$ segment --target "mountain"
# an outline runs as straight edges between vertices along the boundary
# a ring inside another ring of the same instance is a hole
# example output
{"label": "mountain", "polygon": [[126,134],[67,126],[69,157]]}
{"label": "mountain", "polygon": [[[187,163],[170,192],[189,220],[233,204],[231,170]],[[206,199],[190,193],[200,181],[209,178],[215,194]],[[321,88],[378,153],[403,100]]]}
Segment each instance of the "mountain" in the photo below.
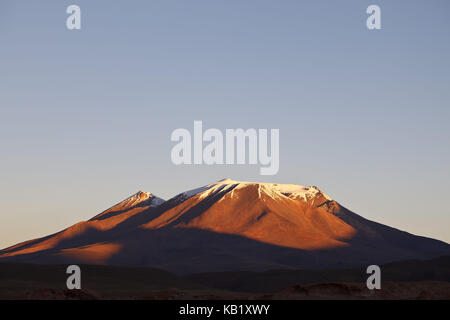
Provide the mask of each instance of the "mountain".
{"label": "mountain", "polygon": [[344,268],[412,259],[426,259],[450,254],[450,245],[441,241],[413,235],[366,219],[346,209],[316,187],[280,184],[242,182],[227,179],[180,194],[166,201],[149,193],[139,192],[91,219],[77,224],[50,236],[25,242],[0,251],[0,261],[39,263],[80,263],[155,267],[180,274],[203,272],[253,270],[260,271],[275,269],[319,269]]}

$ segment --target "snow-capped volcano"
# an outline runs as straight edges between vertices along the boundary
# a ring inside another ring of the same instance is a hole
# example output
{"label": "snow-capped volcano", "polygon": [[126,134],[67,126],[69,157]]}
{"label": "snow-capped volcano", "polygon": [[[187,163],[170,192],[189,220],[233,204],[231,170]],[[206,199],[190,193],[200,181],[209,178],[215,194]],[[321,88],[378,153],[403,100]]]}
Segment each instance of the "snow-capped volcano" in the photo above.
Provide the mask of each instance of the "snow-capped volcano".
{"label": "snow-capped volcano", "polygon": [[225,179],[215,183],[180,194],[184,198],[183,207],[177,206],[166,211],[156,218],[141,226],[148,229],[158,229],[168,226],[180,228],[191,228],[241,236],[259,241],[282,246],[301,249],[316,249],[332,247],[345,246],[341,239],[347,238],[354,234],[355,230],[333,215],[318,207],[331,200],[327,195],[323,193],[316,187],[306,187],[298,185],[244,182]]}
{"label": "snow-capped volcano", "polygon": [[166,201],[147,192],[139,192],[87,221],[81,222],[58,233],[42,238],[25,242],[0,251],[0,260],[42,263],[84,263],[150,266],[181,273],[229,270],[257,270],[299,268],[333,268],[385,263],[399,260],[429,258],[450,253],[450,247],[447,243],[414,235],[365,219],[343,207],[316,187],[285,184],[246,182],[225,179],[211,184],[184,192]]}

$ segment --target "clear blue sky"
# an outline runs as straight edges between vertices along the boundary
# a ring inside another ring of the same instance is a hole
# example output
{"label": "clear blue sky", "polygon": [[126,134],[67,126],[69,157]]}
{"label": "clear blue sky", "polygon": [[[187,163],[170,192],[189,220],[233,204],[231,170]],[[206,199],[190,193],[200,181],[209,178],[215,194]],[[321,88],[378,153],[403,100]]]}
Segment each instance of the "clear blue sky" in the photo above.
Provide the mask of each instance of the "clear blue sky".
{"label": "clear blue sky", "polygon": [[[450,241],[450,210],[446,204],[450,187],[450,1],[387,1],[383,0],[325,1],[212,0],[174,1],[35,1],[1,0],[0,10],[0,247],[55,232],[76,222],[87,219],[140,189],[168,198],[180,192],[227,177],[243,180],[316,185],[345,206],[363,216],[413,233]],[[259,176],[259,166],[174,166],[170,160],[171,131],[181,127],[191,129],[195,120],[202,120],[206,128],[280,128],[280,170],[277,176]],[[69,4],[78,4],[82,11],[82,31],[66,30],[66,9]],[[381,6],[382,30],[370,31],[365,27],[366,9],[370,3]]]}

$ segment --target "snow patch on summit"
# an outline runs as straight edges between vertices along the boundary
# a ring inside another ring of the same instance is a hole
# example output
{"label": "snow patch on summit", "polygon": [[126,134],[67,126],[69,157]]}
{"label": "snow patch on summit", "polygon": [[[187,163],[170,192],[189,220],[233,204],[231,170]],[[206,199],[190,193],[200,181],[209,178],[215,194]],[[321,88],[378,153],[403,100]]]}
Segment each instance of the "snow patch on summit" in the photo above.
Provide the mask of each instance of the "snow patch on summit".
{"label": "snow patch on summit", "polygon": [[117,207],[124,208],[128,208],[133,207],[138,205],[141,206],[145,206],[156,207],[165,202],[165,200],[154,195],[149,192],[138,191],[137,193],[127,198],[118,204],[111,208],[109,210],[113,209]]}
{"label": "snow patch on summit", "polygon": [[275,199],[284,197],[288,197],[295,200],[309,201],[320,195],[321,195],[327,200],[333,200],[328,195],[324,193],[316,186],[304,186],[292,184],[261,183],[255,182],[236,181],[229,179],[224,179],[215,183],[198,188],[190,190],[179,195],[186,199],[198,195],[201,200],[216,191],[235,186],[234,187],[230,194],[231,199],[234,195],[234,191],[243,188],[253,185],[258,186],[258,194],[259,198],[262,198],[262,193],[264,193]]}

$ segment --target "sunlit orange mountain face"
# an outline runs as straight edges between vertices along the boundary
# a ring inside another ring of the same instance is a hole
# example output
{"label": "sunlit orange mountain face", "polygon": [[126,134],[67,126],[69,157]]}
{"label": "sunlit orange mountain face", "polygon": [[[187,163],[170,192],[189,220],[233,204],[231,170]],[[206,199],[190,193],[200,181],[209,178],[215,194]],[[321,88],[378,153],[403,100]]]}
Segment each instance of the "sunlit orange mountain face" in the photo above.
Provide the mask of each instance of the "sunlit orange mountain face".
{"label": "sunlit orange mountain face", "polygon": [[81,222],[53,235],[21,243],[0,251],[0,261],[12,261],[38,263],[75,263],[144,266],[150,266],[178,273],[237,270],[302,269],[330,269],[382,263],[410,259],[424,259],[450,254],[450,245],[440,241],[413,235],[384,225],[367,220],[341,206],[316,187],[280,184],[241,182],[226,179],[216,183],[183,193],[167,201],[145,192],[139,192],[89,220]]}

